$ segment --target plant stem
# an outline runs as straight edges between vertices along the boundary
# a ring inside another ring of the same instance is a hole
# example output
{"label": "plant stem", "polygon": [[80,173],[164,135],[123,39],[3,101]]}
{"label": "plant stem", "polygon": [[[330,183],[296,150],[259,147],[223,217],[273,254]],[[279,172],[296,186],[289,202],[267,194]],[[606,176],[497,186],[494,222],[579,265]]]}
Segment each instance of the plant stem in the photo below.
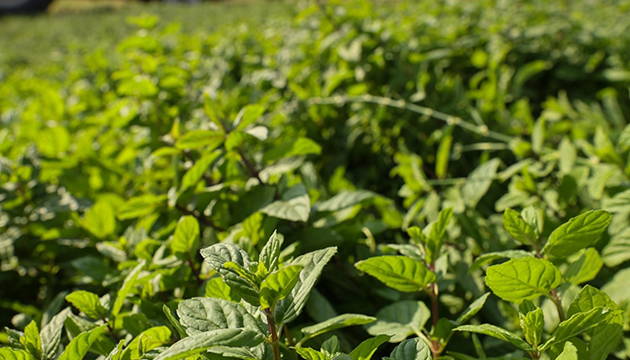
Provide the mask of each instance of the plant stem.
{"label": "plant stem", "polygon": [[289,330],[288,326],[285,323],[284,328],[285,335],[287,339],[287,341],[289,346],[293,347],[294,345],[294,343],[290,333]]}
{"label": "plant stem", "polygon": [[[438,287],[436,282],[430,284],[430,293],[429,293],[431,300],[431,315],[433,327],[434,331],[436,329],[439,319],[439,314]],[[431,348],[432,354],[434,359],[438,358],[441,352],[441,346],[437,340],[431,340]],[[429,264],[428,267],[430,271],[434,272],[435,268],[435,264]]]}
{"label": "plant stem", "polygon": [[553,299],[552,298],[553,301],[556,306],[560,320],[562,321],[566,320],[566,318],[562,305],[561,301],[555,289],[552,289],[551,292]]}
{"label": "plant stem", "polygon": [[273,356],[274,360],[281,360],[281,357],[278,337],[275,326],[275,322],[271,310],[268,308],[264,310],[266,315],[268,325],[268,329],[271,336],[271,343],[273,352]]}
{"label": "plant stem", "polygon": [[258,171],[252,164],[244,154],[240,148],[238,152],[245,165],[249,170],[252,176],[256,178],[259,182],[261,185],[265,185],[264,183],[259,176],[259,172]]}

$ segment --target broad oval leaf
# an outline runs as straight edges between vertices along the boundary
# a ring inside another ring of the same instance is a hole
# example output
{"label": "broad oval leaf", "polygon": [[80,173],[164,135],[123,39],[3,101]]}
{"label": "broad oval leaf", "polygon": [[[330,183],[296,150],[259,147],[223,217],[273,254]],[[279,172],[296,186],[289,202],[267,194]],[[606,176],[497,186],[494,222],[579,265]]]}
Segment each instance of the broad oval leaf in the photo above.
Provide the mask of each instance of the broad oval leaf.
{"label": "broad oval leaf", "polygon": [[192,216],[186,216],[181,218],[177,225],[171,245],[171,249],[174,255],[183,260],[188,260],[194,251],[196,251],[199,245],[199,238],[200,234],[198,221]]}
{"label": "broad oval leaf", "polygon": [[600,235],[606,230],[612,219],[612,215],[606,211],[602,210],[591,210],[571,219],[566,223],[562,225],[552,232],[547,243],[543,249],[543,253],[562,258],[568,256],[584,248],[591,246],[598,240]]}
{"label": "broad oval leaf", "polygon": [[107,328],[103,325],[86,332],[82,333],[73,339],[72,340],[61,355],[58,360],[78,360],[82,359],[89,350],[92,345],[100,336],[104,334]]}
{"label": "broad oval leaf", "polygon": [[489,267],[487,271],[485,282],[495,294],[504,300],[519,303],[524,300],[532,300],[544,295],[549,294],[551,290],[559,286],[561,282],[561,276],[560,272],[552,263],[546,260],[526,257],[528,258],[514,259],[502,264]]}
{"label": "broad oval leaf", "polygon": [[522,218],[519,212],[508,208],[504,211],[503,218],[503,224],[508,233],[516,240],[522,244],[529,245],[536,244],[537,240],[536,230]]}
{"label": "broad oval leaf", "polygon": [[462,197],[466,205],[471,208],[475,208],[477,204],[488,191],[493,180],[496,175],[500,162],[498,157],[478,166],[476,169],[471,172],[461,190]]}
{"label": "broad oval leaf", "polygon": [[206,332],[199,333],[181,340],[172,345],[166,350],[158,355],[154,360],[179,360],[205,351],[216,346],[239,347],[244,346],[249,347],[253,347],[261,343],[264,339],[263,335],[252,330],[244,329],[219,329]]}
{"label": "broad oval leaf", "polygon": [[79,290],[72,293],[66,296],[66,300],[74,305],[78,309],[84,313],[89,317],[93,319],[101,319],[106,315],[107,311],[102,305],[99,300],[98,295],[87,291]]}
{"label": "broad oval leaf", "polygon": [[388,286],[400,291],[407,292],[413,292],[422,290],[430,283],[435,282],[437,278],[435,274],[429,270],[422,262],[403,256],[380,256],[370,258],[366,260],[358,262],[355,266],[360,270],[375,277]]}
{"label": "broad oval leaf", "polygon": [[408,339],[402,342],[397,346],[394,349],[388,358],[384,358],[384,360],[432,360],[432,354],[430,349],[427,343],[423,339],[419,338],[414,338],[412,339]]}
{"label": "broad oval leaf", "polygon": [[343,191],[329,199],[320,203],[316,205],[316,211],[337,211],[360,203],[364,201],[378,196],[377,194],[370,191],[364,190],[357,190],[353,191]]}
{"label": "broad oval leaf", "polygon": [[413,334],[417,334],[421,333],[426,323],[431,318],[431,313],[427,306],[421,301],[406,300],[393,303],[383,308],[377,312],[376,317],[377,321],[366,327],[369,335],[386,335],[390,336],[389,342],[401,342],[409,336]]}
{"label": "broad oval leaf", "polygon": [[200,251],[201,254],[212,269],[218,272],[221,270],[226,262],[233,262],[245,268],[248,268],[251,261],[248,253],[243,250],[234,244],[224,243],[219,243],[206,248],[205,248]]}
{"label": "broad oval leaf", "polygon": [[304,185],[299,184],[290,188],[282,194],[281,200],[278,200],[268,205],[259,211],[263,213],[280,219],[284,219],[292,221],[300,221],[305,222],[309,219],[311,208],[309,195]]}
{"label": "broad oval leaf", "polygon": [[239,328],[246,328],[260,332],[264,331],[256,319],[247,311],[243,305],[231,302],[226,300],[213,298],[192,298],[180,302],[177,309],[177,315],[179,316],[181,325],[185,328],[187,333],[191,335],[218,329]]}
{"label": "broad oval leaf", "polygon": [[469,274],[476,270],[482,266],[492,262],[496,260],[503,259],[517,259],[527,257],[534,257],[534,253],[523,250],[505,250],[507,251],[492,252],[480,255],[474,261],[469,270]]}
{"label": "broad oval leaf", "polygon": [[353,360],[370,360],[377,348],[385,342],[389,341],[390,337],[389,335],[378,335],[378,336],[368,339],[359,344],[355,349],[351,351],[350,356]]}
{"label": "broad oval leaf", "polygon": [[616,313],[607,308],[597,307],[588,311],[576,313],[566,320],[562,322],[547,341],[540,349],[543,351],[556,344],[561,343],[590,329],[606,322]]}

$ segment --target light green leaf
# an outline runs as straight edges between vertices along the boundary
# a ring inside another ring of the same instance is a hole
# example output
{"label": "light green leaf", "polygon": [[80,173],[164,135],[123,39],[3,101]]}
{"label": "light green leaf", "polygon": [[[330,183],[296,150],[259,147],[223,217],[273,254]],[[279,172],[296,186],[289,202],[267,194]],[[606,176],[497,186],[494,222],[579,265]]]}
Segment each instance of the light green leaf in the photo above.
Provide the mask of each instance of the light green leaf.
{"label": "light green leaf", "polygon": [[629,260],[630,260],[630,228],[621,231],[614,235],[602,251],[603,262],[609,267],[615,267]]}
{"label": "light green leaf", "polygon": [[434,264],[439,256],[444,240],[444,236],[448,225],[452,216],[453,212],[452,208],[448,208],[441,210],[436,221],[432,223],[425,247],[426,255],[426,261],[430,264]]}
{"label": "light green leaf", "polygon": [[38,359],[42,357],[42,342],[40,336],[38,327],[35,321],[33,320],[24,328],[24,337],[21,337],[20,340],[28,352],[32,355]]}
{"label": "light green leaf", "polygon": [[430,349],[427,343],[423,339],[419,338],[414,338],[412,339],[408,339],[402,342],[397,346],[394,349],[390,355],[390,357],[383,358],[383,360],[431,360],[433,357]]}
{"label": "light green leaf", "polygon": [[603,263],[596,249],[592,248],[588,248],[578,259],[570,264],[564,275],[565,279],[575,285],[589,281],[595,278],[603,265]]}
{"label": "light green leaf", "polygon": [[225,139],[225,135],[220,132],[205,130],[194,130],[185,134],[178,139],[175,145],[179,149],[196,149],[206,147],[209,149],[214,149],[221,145]]}
{"label": "light green leaf", "polygon": [[460,316],[456,321],[457,324],[460,325],[464,324],[480,311],[483,307],[490,293],[486,293],[481,296],[470,304],[467,309],[464,310]]}
{"label": "light green leaf", "polygon": [[132,269],[125,279],[121,287],[117,293],[117,297],[112,308],[111,313],[114,318],[117,314],[118,315],[123,305],[126,298],[132,291],[134,287],[137,278],[140,272],[145,265],[145,261],[143,259],[136,267]]}
{"label": "light green leaf", "polygon": [[385,307],[378,311],[376,315],[377,321],[366,328],[370,335],[391,335],[390,342],[399,342],[414,334],[420,334],[431,315],[430,311],[424,303],[420,301],[406,300],[393,303]]}
{"label": "light green leaf", "polygon": [[532,300],[537,298],[542,295],[547,295],[561,283],[561,275],[559,271],[551,262],[541,259],[526,257],[528,258],[514,259],[499,265],[495,265],[488,268],[485,281],[495,294],[504,300],[519,303],[524,300]]}
{"label": "light green leaf", "polygon": [[234,244],[224,243],[219,243],[203,249],[200,252],[202,256],[212,269],[218,272],[223,269],[223,265],[227,262],[233,262],[245,268],[248,268],[251,261],[249,254]]}
{"label": "light green leaf", "polygon": [[315,350],[311,348],[306,348],[298,347],[294,349],[296,350],[296,352],[302,357],[307,360],[330,360],[330,356],[322,352]]}
{"label": "light green leaf", "polygon": [[275,320],[279,324],[287,323],[293,320],[300,314],[307,302],[310,293],[325,266],[337,251],[337,247],[330,247],[324,249],[311,252],[303,255],[295,259],[290,265],[301,265],[303,268],[299,275],[299,279],[291,292],[287,297],[276,304],[274,315]]}
{"label": "light green leaf", "polygon": [[129,199],[118,209],[116,215],[119,220],[128,220],[148,215],[154,212],[156,208],[161,204],[166,204],[167,195],[155,196],[157,195],[142,195],[144,196],[134,197]]}
{"label": "light green leaf", "polygon": [[481,255],[475,259],[469,270],[469,274],[478,269],[482,266],[492,262],[496,260],[503,259],[518,259],[528,257],[534,257],[533,253],[523,250],[505,250],[507,251],[494,252],[486,253]]}
{"label": "light green leaf", "polygon": [[284,158],[293,156],[313,154],[318,156],[321,152],[321,146],[312,140],[304,137],[298,137],[286,141],[272,148],[266,152],[263,157],[263,162],[269,163]]}
{"label": "light green leaf", "polygon": [[259,211],[263,213],[280,219],[284,219],[292,221],[300,221],[304,222],[308,221],[311,209],[310,204],[310,199],[306,187],[301,183],[290,188],[283,193],[280,200],[278,200],[268,205]]}
{"label": "light green leaf", "polygon": [[186,216],[181,218],[177,225],[171,245],[171,249],[174,255],[183,260],[187,260],[192,258],[192,253],[197,251],[199,244],[200,231],[198,221],[192,216]]}
{"label": "light green leaf", "polygon": [[578,351],[576,347],[569,341],[568,341],[566,342],[565,342],[563,350],[561,354],[557,357],[556,356],[556,360],[578,360]]}
{"label": "light green leaf", "polygon": [[0,359],[7,360],[36,360],[36,358],[31,355],[31,354],[24,350],[22,350],[14,349],[6,347],[2,347],[1,349],[0,347]]}
{"label": "light green leaf", "polygon": [[254,331],[246,329],[218,329],[193,335],[179,341],[174,344],[155,358],[154,360],[179,360],[205,351],[216,346],[240,347],[242,346],[253,347],[261,343],[264,339],[263,335]]}
{"label": "light green leaf", "polygon": [[198,160],[195,163],[184,175],[182,179],[181,186],[181,191],[185,190],[196,185],[214,161],[221,155],[221,151],[216,151],[209,154],[204,155]]}
{"label": "light green leaf", "polygon": [[233,125],[237,131],[239,130],[243,130],[251,124],[255,122],[265,111],[265,107],[261,105],[248,105],[241,109],[241,110],[234,121]]}
{"label": "light green leaf", "polygon": [[[591,360],[605,360],[610,352],[614,350],[623,336],[623,326],[624,322],[623,315],[619,313],[613,313],[608,321],[593,328],[590,334],[590,339],[588,352]],[[619,309],[616,303],[604,292],[587,284],[578,294],[572,302],[568,309],[567,316],[571,317],[576,314],[582,312],[586,312],[594,308],[600,307],[609,309],[616,312]]]}
{"label": "light green leaf", "polygon": [[169,322],[177,332],[179,334],[180,338],[184,338],[188,336],[185,329],[180,323],[174,316],[172,313],[171,309],[165,304],[164,303],[162,308],[165,315],[169,321]]}
{"label": "light green leaf", "polygon": [[378,336],[368,339],[359,344],[353,351],[349,354],[352,360],[371,360],[371,358],[379,346],[388,341],[389,341],[390,337],[389,335],[378,335]]}
{"label": "light green leaf", "polygon": [[528,312],[524,315],[520,313],[520,325],[526,340],[530,344],[535,348],[539,345],[542,339],[542,335],[544,326],[544,317],[543,312],[541,308],[537,308],[536,310]]}
{"label": "light green leaf", "polygon": [[556,344],[561,343],[590,329],[604,323],[609,320],[614,313],[609,309],[600,307],[596,307],[588,311],[576,313],[569,318],[561,323],[544,345],[540,349],[543,351]]}
{"label": "light green leaf", "polygon": [[95,236],[102,239],[109,235],[114,233],[116,224],[115,212],[111,204],[107,201],[99,200],[90,209],[86,211],[84,224],[87,230],[91,232]]}
{"label": "light green leaf", "polygon": [[42,329],[40,333],[42,344],[42,360],[52,360],[57,358],[63,327],[66,319],[72,310],[68,307],[63,310],[53,317]]}
{"label": "light green leaf", "polygon": [[142,358],[142,355],[147,351],[166,344],[170,342],[171,332],[166,326],[157,326],[156,327],[152,327],[143,331],[130,342],[120,356],[120,360],[133,360]]}
{"label": "light green leaf", "polygon": [[502,328],[489,324],[484,324],[480,325],[466,325],[460,326],[454,329],[454,331],[464,331],[482,334],[491,336],[501,340],[506,341],[525,351],[532,351],[533,349],[529,344],[522,339],[516,335]]}
{"label": "light green leaf", "polygon": [[437,278],[435,274],[427,269],[423,263],[403,256],[381,256],[377,257],[373,257],[355,264],[358,269],[375,277],[390,287],[403,292],[413,292],[422,290],[430,283],[435,282]]}
{"label": "light green leaf", "polygon": [[278,235],[277,231],[274,232],[264,246],[259,255],[259,261],[263,263],[266,269],[270,272],[276,271],[278,269],[280,252],[283,241],[283,237]]}
{"label": "light green leaf", "polygon": [[87,291],[79,290],[81,291],[76,291],[66,296],[66,300],[74,305],[78,309],[84,313],[89,317],[96,320],[104,318],[107,312],[100,302],[98,295]]}
{"label": "light green leaf", "polygon": [[564,137],[560,144],[558,150],[559,156],[559,169],[561,174],[566,174],[570,173],[574,166],[575,162],[577,158],[577,150],[573,145],[568,137]]}
{"label": "light green leaf", "polygon": [[327,332],[350,326],[370,324],[369,323],[376,321],[376,318],[369,316],[358,314],[343,314],[314,325],[302,328],[301,331],[305,335],[301,342],[305,342],[307,340]]}
{"label": "light green leaf", "polygon": [[98,338],[104,334],[107,328],[103,325],[86,332],[82,333],[73,339],[71,341],[61,355],[58,360],[81,360],[87,353],[92,345]]}
{"label": "light green leaf", "polygon": [[289,265],[268,275],[262,283],[260,290],[260,297],[261,309],[274,308],[277,302],[287,297],[293,289],[299,279],[299,275],[303,268],[301,265]]}
{"label": "light green leaf", "polygon": [[471,172],[461,190],[462,197],[466,205],[471,208],[475,208],[477,204],[488,191],[493,180],[496,175],[500,163],[499,159],[495,158],[479,166]]}
{"label": "light green leaf", "polygon": [[207,281],[206,286],[205,293],[205,297],[218,298],[234,302],[238,302],[242,299],[226,284],[220,276],[211,278]]}
{"label": "light green leaf", "polygon": [[598,240],[600,235],[606,230],[611,221],[612,217],[609,213],[603,210],[592,210],[571,219],[566,223],[562,225],[552,232],[546,245],[543,249],[544,253],[560,258],[565,257],[592,245]]}
{"label": "light green leaf", "polygon": [[537,243],[537,238],[536,233],[533,227],[529,224],[521,217],[520,213],[507,207],[503,215],[503,224],[505,228],[512,237],[516,240],[523,244],[528,245],[532,245]]}
{"label": "light green leaf", "polygon": [[376,193],[370,191],[364,190],[357,190],[353,191],[343,191],[331,198],[318,204],[315,206],[317,211],[336,211],[344,209],[353,206],[362,202],[366,200],[374,198],[378,196]]}

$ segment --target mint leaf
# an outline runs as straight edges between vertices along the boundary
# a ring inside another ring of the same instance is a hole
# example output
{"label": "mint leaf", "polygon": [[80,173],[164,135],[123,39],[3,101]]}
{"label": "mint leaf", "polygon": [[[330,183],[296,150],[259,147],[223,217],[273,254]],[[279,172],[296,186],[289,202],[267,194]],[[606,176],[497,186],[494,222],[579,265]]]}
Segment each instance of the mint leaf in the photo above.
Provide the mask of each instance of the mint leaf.
{"label": "mint leaf", "polygon": [[274,308],[277,302],[287,297],[298,282],[300,273],[304,267],[300,265],[289,265],[268,275],[262,283],[260,290],[260,297],[261,309]]}
{"label": "mint leaf", "polygon": [[79,290],[81,291],[76,291],[66,296],[66,300],[74,305],[78,309],[84,313],[89,317],[96,320],[104,318],[107,312],[100,302],[98,295],[87,291]]}
{"label": "mint leaf", "polygon": [[413,292],[422,290],[430,283],[434,282],[437,278],[435,274],[429,270],[423,263],[407,257],[399,256],[381,256],[377,257],[373,257],[355,264],[358,269],[375,277],[388,286],[400,291],[407,292]]}
{"label": "mint leaf", "polygon": [[535,229],[522,218],[519,212],[516,211],[509,208],[507,208],[503,215],[503,224],[505,228],[512,237],[519,242],[526,245],[533,245],[537,243],[537,237]]}
{"label": "mint leaf", "polygon": [[187,260],[191,258],[193,252],[196,252],[199,245],[199,241],[200,233],[198,221],[192,216],[186,216],[181,218],[177,225],[171,245],[171,249],[174,255],[183,260]]}
{"label": "mint leaf", "polygon": [[166,350],[158,355],[154,360],[179,360],[200,353],[217,346],[238,347],[244,346],[249,347],[253,347],[261,343],[264,339],[263,335],[254,331],[246,329],[219,329],[206,332],[199,333],[181,340],[172,345]]}
{"label": "mint leaf", "polygon": [[561,258],[566,257],[584,248],[591,246],[598,240],[600,235],[606,230],[612,219],[612,215],[606,211],[602,210],[592,210],[571,219],[566,223],[562,225],[552,232],[547,243],[543,249],[543,253]]}
{"label": "mint leaf", "polygon": [[180,302],[177,309],[177,315],[179,316],[181,325],[185,328],[187,334],[192,335],[213,330],[233,328],[244,328],[257,331],[262,333],[264,330],[257,321],[246,309],[243,305],[221,299],[209,298],[192,298]]}
{"label": "mint leaf", "polygon": [[425,341],[419,338],[412,338],[414,339],[409,339],[402,342],[397,346],[394,349],[390,355],[391,356],[383,359],[384,360],[432,360],[432,355],[431,350]]}
{"label": "mint leaf", "polygon": [[107,328],[104,324],[91,330],[87,332],[82,333],[73,339],[72,340],[61,355],[58,360],[78,360],[82,359],[86,355],[93,343],[97,340],[104,334]]}
{"label": "mint leaf", "polygon": [[406,300],[393,303],[383,308],[376,313],[377,321],[365,327],[370,335],[386,335],[390,336],[389,342],[399,342],[414,334],[421,334],[424,326],[431,316],[431,312],[423,302],[419,301]]}
{"label": "mint leaf", "polygon": [[349,354],[352,360],[370,360],[377,349],[381,345],[386,342],[390,340],[390,335],[379,335],[378,336],[368,339],[359,344],[353,351]]}
{"label": "mint leaf", "polygon": [[351,326],[368,324],[374,322],[376,318],[369,316],[358,314],[343,314],[314,325],[302,328],[301,331],[305,336],[301,341],[302,343],[307,340],[327,332],[342,328]]}
{"label": "mint leaf", "polygon": [[474,170],[470,174],[461,189],[462,198],[467,206],[471,208],[475,208],[477,204],[488,191],[493,180],[496,175],[500,163],[499,159],[496,158],[480,165]]}
{"label": "mint leaf", "polygon": [[596,307],[588,311],[576,313],[569,318],[561,323],[544,345],[540,349],[543,351],[554,345],[565,341],[609,320],[614,313],[610,311],[610,309],[600,307]]}
{"label": "mint leaf", "polygon": [[525,351],[531,351],[534,349],[529,344],[522,339],[516,335],[502,328],[489,324],[485,324],[481,325],[466,325],[460,326],[454,329],[454,331],[464,331],[482,334],[491,336],[501,340],[506,341]]}
{"label": "mint leaf", "polygon": [[544,295],[548,295],[551,290],[559,286],[561,282],[561,275],[559,271],[551,262],[541,259],[526,257],[528,258],[514,259],[502,264],[489,267],[486,274],[485,282],[495,294],[504,300],[519,303],[524,300],[532,300]]}
{"label": "mint leaf", "polygon": [[528,312],[524,315],[520,313],[520,322],[522,330],[526,340],[530,344],[535,348],[541,343],[544,324],[544,317],[543,312],[541,308],[537,308],[536,310]]}
{"label": "mint leaf", "polygon": [[598,252],[593,248],[588,248],[577,260],[571,263],[565,272],[564,277],[567,281],[575,285],[589,281],[595,278],[599,272],[603,264]]}
{"label": "mint leaf", "polygon": [[301,184],[299,184],[290,188],[282,194],[281,199],[274,202],[266,206],[260,210],[263,213],[280,219],[284,219],[292,221],[299,221],[306,222],[309,218],[311,209],[309,196],[305,186]]}

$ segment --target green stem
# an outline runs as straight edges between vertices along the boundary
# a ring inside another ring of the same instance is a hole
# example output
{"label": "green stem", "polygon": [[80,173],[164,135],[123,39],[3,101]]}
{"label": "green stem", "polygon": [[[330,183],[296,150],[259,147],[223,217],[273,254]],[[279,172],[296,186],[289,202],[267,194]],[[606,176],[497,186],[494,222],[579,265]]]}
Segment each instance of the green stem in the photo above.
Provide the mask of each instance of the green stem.
{"label": "green stem", "polygon": [[556,306],[560,320],[562,321],[566,320],[566,318],[564,310],[562,306],[561,300],[558,295],[555,289],[552,289],[551,292],[552,296],[552,300]]}
{"label": "green stem", "polygon": [[273,354],[274,360],[281,360],[281,357],[278,336],[276,331],[275,322],[271,310],[268,308],[264,310],[266,315],[268,325],[268,329],[271,336],[271,343]]}

